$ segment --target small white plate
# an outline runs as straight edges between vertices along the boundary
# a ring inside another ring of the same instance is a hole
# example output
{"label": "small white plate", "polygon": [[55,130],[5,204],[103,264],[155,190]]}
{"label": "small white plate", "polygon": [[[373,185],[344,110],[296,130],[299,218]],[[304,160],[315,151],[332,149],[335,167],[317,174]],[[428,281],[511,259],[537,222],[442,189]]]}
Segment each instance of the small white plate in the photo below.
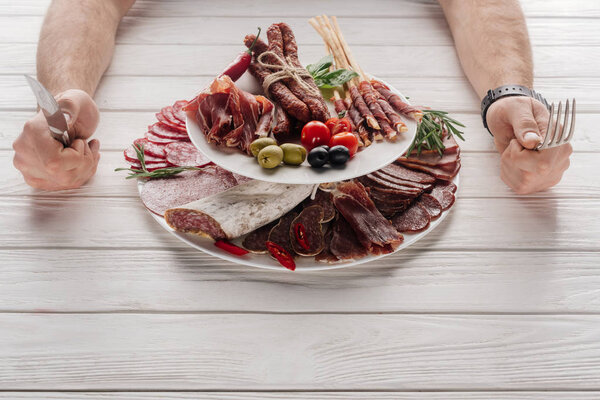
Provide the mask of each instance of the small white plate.
{"label": "small white plate", "polygon": [[[182,241],[195,248],[218,258],[238,264],[254,267],[274,270],[285,271],[287,270],[267,254],[256,254],[250,253],[243,256],[235,256],[216,247],[213,240],[194,235],[174,231],[166,222],[164,218],[148,211],[161,226]],[[296,271],[314,271],[335,269],[353,266],[382,258],[390,254],[384,254],[382,255],[370,255],[359,259],[331,264],[318,262],[312,257],[297,257],[295,261],[296,263]],[[431,222],[430,226],[425,231],[414,234],[404,234],[404,241],[392,254],[405,249],[424,237],[436,228],[448,215],[452,209],[443,212],[439,218]],[[452,181],[459,188],[459,174]],[[242,238],[238,238],[232,242],[241,246]],[[138,188],[141,194],[143,182],[139,181]],[[458,193],[458,188],[455,194],[455,197]]]}
{"label": "small white plate", "polygon": [[[409,131],[398,135],[396,142],[391,142],[385,139],[381,142],[375,142],[370,146],[360,151],[342,167],[335,167],[311,168],[307,161],[297,167],[284,165],[271,169],[262,168],[255,158],[242,153],[239,149],[228,148],[224,146],[217,146],[213,143],[208,143],[200,127],[194,119],[188,117],[186,123],[189,136],[193,144],[213,162],[225,169],[250,178],[269,182],[293,184],[315,184],[327,182],[335,182],[350,179],[367,174],[382,168],[400,157],[408,148],[416,133],[417,125],[415,121],[402,117]],[[241,80],[237,85],[242,89],[255,94],[259,92],[256,85],[249,84],[247,80]],[[389,86],[392,91],[400,96],[402,100],[408,103],[407,99],[398,91],[381,80],[380,81]]]}

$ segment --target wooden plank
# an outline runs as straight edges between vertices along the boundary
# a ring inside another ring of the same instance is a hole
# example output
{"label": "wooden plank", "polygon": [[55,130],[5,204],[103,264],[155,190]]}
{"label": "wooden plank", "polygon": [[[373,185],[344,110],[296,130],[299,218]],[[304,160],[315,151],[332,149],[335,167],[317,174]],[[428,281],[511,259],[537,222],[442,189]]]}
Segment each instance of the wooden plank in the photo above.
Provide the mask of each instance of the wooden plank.
{"label": "wooden plank", "polygon": [[[129,166],[125,162],[121,151],[113,152],[103,151],[98,171],[92,182],[78,189],[54,193],[45,193],[32,189],[24,183],[20,172],[11,167],[13,152],[0,151],[0,165],[6,165],[0,185],[0,196],[24,195],[29,196],[68,196],[131,197],[137,197],[138,193],[134,184],[130,181],[125,181],[126,172],[114,172],[115,168]],[[462,160],[461,183],[460,196],[466,198],[512,197],[516,195],[501,180],[499,176],[500,172],[499,155],[492,153],[462,153]],[[597,153],[581,153],[572,156],[572,164],[560,184],[550,190],[535,194],[526,197],[560,197],[565,198],[580,197],[600,197],[600,174],[590,174],[589,171],[600,171],[600,158]]]}
{"label": "wooden plank", "polygon": [[0,399],[19,400],[264,400],[268,399],[313,400],[362,400],[367,398],[371,400],[420,400],[424,399],[433,400],[563,400],[567,398],[573,400],[596,400],[600,396],[600,392],[576,392],[572,391],[564,392],[500,392],[496,391],[490,392],[376,392],[362,391],[360,392],[224,392],[160,392],[156,393],[140,392],[50,392],[0,392]]}
{"label": "wooden plank", "polygon": [[7,390],[124,390],[265,390],[432,390],[481,390],[492,387],[498,390],[520,389],[529,390],[597,390],[600,377],[600,316],[553,316],[371,315],[274,315],[252,314],[197,315],[133,314],[45,314],[1,314],[0,319],[0,386]]}
{"label": "wooden plank", "polygon": [[[136,17],[125,17],[120,26],[116,41],[121,44],[201,44],[210,41],[215,45],[230,44],[241,45],[244,35],[255,32],[257,26],[267,27],[282,18],[292,26],[301,45],[308,44],[322,45],[322,40],[308,23],[306,17],[259,17],[247,18],[225,17],[191,17],[187,16],[173,17],[169,16],[160,18]],[[424,46],[452,45],[452,40],[444,18],[410,18],[402,19],[386,17],[365,19],[361,16],[340,18],[340,25],[350,45],[396,45],[400,43],[418,43]],[[527,21],[530,38],[535,46],[571,46],[575,43],[579,46],[593,46],[598,44],[596,39],[600,33],[600,26],[595,19],[532,18]],[[0,16],[0,26],[4,27],[0,33],[0,43],[37,43],[42,20],[42,16]]]}
{"label": "wooden plank", "polygon": [[600,313],[600,297],[597,289],[600,283],[599,254],[588,252],[548,252],[518,251],[490,252],[409,250],[363,266],[311,273],[276,273],[233,264],[185,247],[177,250],[93,250],[54,250],[44,249],[0,250],[0,259],[4,260],[0,280],[0,303],[2,312],[146,312],[276,312],[447,313]]}
{"label": "wooden plank", "polygon": [[[284,16],[300,16],[309,17],[316,13],[323,13],[340,16],[387,17],[421,17],[442,16],[440,8],[436,3],[389,0],[378,0],[376,6],[365,8],[363,3],[343,0],[329,0],[325,2],[318,0],[305,0],[296,7],[292,3],[275,0],[262,0],[259,4],[245,1],[230,2],[231,7],[223,7],[217,2],[204,2],[200,8],[195,0],[172,0],[168,1],[152,0],[138,0],[127,15],[132,16],[160,17],[169,16],[229,16],[244,17],[267,16],[277,17]],[[600,17],[600,6],[593,0],[570,0],[568,3],[562,0],[528,0],[521,3],[525,14],[530,17]],[[51,0],[25,0],[15,1],[5,0],[0,2],[0,15],[44,15]]]}
{"label": "wooden plank", "polygon": [[[238,45],[215,46],[202,44],[185,46],[169,45],[137,45],[124,44],[117,45],[111,66],[106,72],[107,76],[131,75],[136,76],[183,76],[216,74],[223,69],[240,50]],[[461,69],[453,46],[354,46],[353,50],[363,69],[379,77],[462,77],[463,73]],[[600,47],[559,46],[545,47],[540,46],[534,50],[535,77],[599,77],[600,72],[596,66],[600,64]],[[35,44],[0,44],[0,52],[4,57],[0,69],[0,74],[35,74]],[[324,55],[323,45],[305,45],[300,50],[300,59],[305,64],[313,63]]]}
{"label": "wooden plank", "polygon": [[[95,98],[101,110],[132,111],[155,111],[179,99],[191,97],[212,80],[212,76],[168,77],[135,77],[113,76],[102,79]],[[401,78],[392,77],[385,80],[411,98],[411,102],[453,112],[462,112],[477,113],[480,107],[480,100],[472,90],[465,78]],[[600,113],[600,98],[594,94],[600,91],[600,78],[538,78],[535,87],[550,100],[565,100],[567,96],[577,98],[577,109],[579,113]],[[22,76],[12,75],[0,76],[0,91],[4,94],[0,100],[0,111],[23,111],[34,110],[35,98]],[[239,80],[248,85],[257,86],[252,77],[246,75]]]}
{"label": "wooden plank", "polygon": [[[142,136],[147,126],[155,120],[154,112],[150,111],[142,112],[122,112],[104,111],[101,115],[100,124],[95,137],[101,141],[101,151],[107,150],[120,151],[135,138]],[[478,113],[454,113],[453,117],[466,124],[465,133],[466,141],[460,144],[463,151],[491,152],[495,151],[492,138],[484,128]],[[600,135],[597,134],[597,130],[600,125],[600,113],[592,114],[580,113],[577,117],[577,128],[572,143],[575,151],[600,152]],[[10,150],[13,142],[21,131],[24,123],[32,115],[32,111],[0,111],[0,150]],[[164,104],[169,104],[166,100]]]}
{"label": "wooden plank", "polygon": [[[479,199],[459,198],[447,219],[424,239],[416,244],[414,248],[479,250],[504,249],[600,250],[600,226],[597,222],[600,211],[600,205],[597,199],[524,198]],[[143,207],[139,199],[125,198],[73,198],[27,197],[5,197],[0,212],[0,247],[23,248],[54,246],[61,248],[67,247],[138,248],[179,248],[187,246],[160,227]]]}

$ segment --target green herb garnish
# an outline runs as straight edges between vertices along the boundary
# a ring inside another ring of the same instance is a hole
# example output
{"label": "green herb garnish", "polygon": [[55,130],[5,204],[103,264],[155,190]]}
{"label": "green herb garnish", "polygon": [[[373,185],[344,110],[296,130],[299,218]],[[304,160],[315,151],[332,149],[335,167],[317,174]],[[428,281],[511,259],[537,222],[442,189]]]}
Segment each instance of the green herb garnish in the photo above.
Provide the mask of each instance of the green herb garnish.
{"label": "green herb garnish", "polygon": [[456,126],[465,127],[462,123],[448,116],[448,112],[433,110],[423,110],[423,117],[417,129],[417,133],[406,154],[409,155],[416,149],[419,156],[423,150],[437,150],[441,157],[445,148],[443,141],[444,134],[453,135],[464,141],[463,132],[459,130]]}
{"label": "green herb garnish", "polygon": [[143,144],[139,145],[134,143],[133,145],[137,158],[141,165],[141,169],[133,168],[116,168],[115,171],[129,171],[130,173],[125,179],[140,178],[145,178],[149,179],[158,178],[162,178],[178,174],[187,170],[200,170],[201,168],[189,166],[177,167],[169,167],[157,169],[152,171],[148,171],[145,162],[144,148]]}
{"label": "green herb garnish", "polygon": [[339,87],[345,84],[345,83],[358,76],[356,72],[344,69],[338,69],[331,71],[329,70],[333,63],[333,55],[327,55],[316,63],[307,65],[306,69],[313,77],[317,86],[323,89],[329,89]]}

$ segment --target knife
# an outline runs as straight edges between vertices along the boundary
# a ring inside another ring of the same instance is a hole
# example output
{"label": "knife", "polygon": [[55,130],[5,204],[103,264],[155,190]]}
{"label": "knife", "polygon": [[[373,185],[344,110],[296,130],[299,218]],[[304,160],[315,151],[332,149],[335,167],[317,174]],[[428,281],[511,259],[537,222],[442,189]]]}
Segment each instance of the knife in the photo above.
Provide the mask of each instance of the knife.
{"label": "knife", "polygon": [[24,75],[36,98],[38,105],[42,111],[45,118],[48,124],[51,136],[55,139],[62,143],[65,147],[69,146],[70,141],[67,122],[63,113],[59,105],[49,91],[37,80],[27,75]]}

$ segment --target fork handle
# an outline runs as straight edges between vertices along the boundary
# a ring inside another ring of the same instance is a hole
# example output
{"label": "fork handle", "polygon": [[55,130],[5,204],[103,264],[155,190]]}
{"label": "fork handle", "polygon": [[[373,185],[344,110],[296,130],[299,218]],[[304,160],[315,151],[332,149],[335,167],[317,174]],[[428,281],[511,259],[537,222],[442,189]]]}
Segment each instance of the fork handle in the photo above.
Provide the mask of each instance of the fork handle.
{"label": "fork handle", "polygon": [[493,137],[492,133],[489,129],[486,118],[489,107],[498,100],[505,97],[520,96],[525,96],[534,98],[545,104],[548,108],[548,103],[542,95],[533,90],[521,85],[504,85],[495,89],[489,90],[486,95],[482,100],[481,105],[481,113],[483,125]]}

